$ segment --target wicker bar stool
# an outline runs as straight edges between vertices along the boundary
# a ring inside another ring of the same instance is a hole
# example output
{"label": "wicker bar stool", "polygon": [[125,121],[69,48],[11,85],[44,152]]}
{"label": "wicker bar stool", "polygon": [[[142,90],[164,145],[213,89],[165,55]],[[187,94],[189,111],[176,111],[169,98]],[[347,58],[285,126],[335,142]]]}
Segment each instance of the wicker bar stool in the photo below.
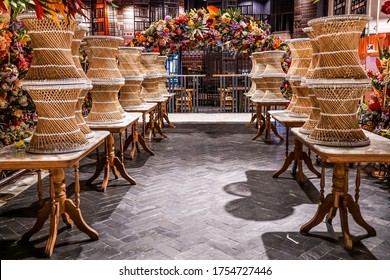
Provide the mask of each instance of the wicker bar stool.
{"label": "wicker bar stool", "polygon": [[32,39],[32,45],[34,52],[33,61],[24,79],[26,81],[42,81],[49,80],[53,83],[61,84],[64,80],[75,79],[76,83],[80,82],[80,75],[74,63],[71,52],[71,44],[73,36],[78,23],[72,20],[67,21],[61,18],[58,24],[49,19],[37,20],[35,14],[28,13],[18,16],[18,20],[22,21],[29,35]]}
{"label": "wicker bar stool", "polygon": [[168,74],[166,70],[165,65],[167,58],[167,56],[158,56],[157,59],[156,69],[160,77],[158,85],[159,90],[161,95],[164,95],[169,94],[169,93],[166,87],[166,80],[168,76]]}
{"label": "wicker bar stool", "polygon": [[161,93],[159,90],[159,83],[161,78],[156,68],[157,62],[157,58],[159,55],[159,53],[141,53],[141,62],[143,66],[143,71],[144,79],[142,83],[143,90],[142,91],[142,97],[146,99],[151,98],[153,99],[162,97]]}
{"label": "wicker bar stool", "polygon": [[120,89],[125,83],[125,81],[118,68],[116,57],[119,45],[119,44],[123,42],[123,38],[110,36],[88,36],[83,39],[86,43],[86,50],[89,60],[89,67],[87,72],[87,76],[92,82],[93,88],[90,92],[92,99],[92,108],[87,118],[87,123],[118,123],[123,121],[123,110],[118,99],[118,93]]}
{"label": "wicker bar stool", "polygon": [[77,124],[75,113],[76,104],[81,91],[80,88],[81,85],[75,84],[70,79],[68,85],[64,79],[64,84],[34,85],[25,85],[24,87],[33,99],[39,113],[38,120],[38,124],[29,144],[27,151],[34,153],[59,153],[72,152],[84,149],[88,143],[85,136],[81,131]]}
{"label": "wicker bar stool", "polygon": [[302,38],[298,39],[289,40],[288,43],[290,47],[292,56],[292,63],[290,68],[287,74],[287,78],[290,82],[292,89],[293,93],[296,97],[295,103],[289,111],[289,115],[293,117],[309,117],[311,110],[311,102],[308,94],[309,92],[308,87],[301,83],[302,77],[306,75],[307,70],[311,64],[312,54],[311,39]]}
{"label": "wicker bar stool", "polygon": [[306,80],[309,87],[313,89],[319,103],[320,109],[320,118],[317,125],[310,134],[308,138],[312,142],[324,145],[333,146],[362,146],[369,145],[370,142],[358,124],[357,117],[357,112],[359,100],[370,86],[370,80],[366,76],[360,62],[358,55],[358,42],[362,31],[369,18],[368,16],[356,15],[347,15],[345,16],[335,16],[316,19],[309,21],[308,25],[312,27],[316,35],[320,50],[319,61],[310,80]]}
{"label": "wicker bar stool", "polygon": [[366,77],[365,71],[361,65],[358,53],[358,45],[362,30],[371,17],[364,15],[343,15],[339,16],[325,17],[310,20],[307,24],[313,28],[320,47],[320,54],[318,63],[313,75],[313,79],[323,78],[334,79],[342,78],[365,79]]}
{"label": "wicker bar stool", "polygon": [[125,79],[125,85],[121,87],[119,101],[125,110],[129,110],[142,107],[146,103],[142,97],[141,92],[141,85],[144,79],[142,74],[140,70],[141,60],[141,54],[144,48],[136,47],[119,47],[119,54],[118,58],[119,64],[119,69],[122,75]]}
{"label": "wicker bar stool", "polygon": [[[306,134],[310,134],[319,122],[320,116],[320,109],[319,104],[314,92],[311,88],[307,87],[308,91],[308,95],[310,99],[312,108],[309,117],[303,126],[298,130],[302,133]],[[313,29],[310,27],[306,27],[308,28],[303,28],[303,30],[311,40],[310,42],[313,50],[312,55],[312,59],[309,67],[306,73],[305,77],[302,78],[302,84],[306,84],[306,79],[312,79],[314,73],[314,69],[315,69],[318,63],[319,57],[319,44],[315,38],[316,36]]]}
{"label": "wicker bar stool", "polygon": [[277,100],[281,99],[285,100],[280,90],[280,86],[282,82],[286,75],[283,71],[281,67],[281,59],[284,52],[276,50],[274,51],[270,51],[264,52],[264,60],[267,64],[261,76],[266,86],[266,90],[264,96],[261,98],[269,100]]}
{"label": "wicker bar stool", "polygon": [[265,52],[255,52],[252,54],[253,60],[253,61],[255,61],[256,68],[255,66],[254,71],[251,76],[252,84],[254,84],[254,90],[251,97],[252,99],[256,99],[264,97],[266,85],[261,75],[264,71],[266,67],[265,60]]}
{"label": "wicker bar stool", "polygon": [[321,109],[319,122],[307,139],[314,143],[329,146],[349,146],[353,147],[369,145],[370,141],[358,124],[357,117],[357,110],[359,102],[365,90],[369,89],[370,85],[370,80],[364,79],[350,81],[347,79],[334,79],[321,82],[317,81],[311,81],[308,85],[315,90],[315,93]]}

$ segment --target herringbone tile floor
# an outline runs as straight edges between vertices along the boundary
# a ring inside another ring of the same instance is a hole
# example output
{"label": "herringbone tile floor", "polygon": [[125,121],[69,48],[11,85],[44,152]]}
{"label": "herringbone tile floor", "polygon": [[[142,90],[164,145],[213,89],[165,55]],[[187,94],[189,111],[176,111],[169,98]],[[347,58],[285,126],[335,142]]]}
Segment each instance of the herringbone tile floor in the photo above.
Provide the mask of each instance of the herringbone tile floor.
{"label": "herringbone tile floor", "polygon": [[[81,162],[81,207],[85,220],[100,233],[100,239],[92,242],[82,233],[76,229],[66,229],[60,221],[60,231],[52,259],[359,259],[390,259],[390,230],[389,188],[363,174],[360,205],[364,217],[377,231],[377,236],[358,242],[353,250],[347,252],[342,245],[338,215],[335,219],[333,232],[322,224],[313,229],[314,236],[304,236],[298,233],[300,226],[311,218],[316,210],[319,180],[307,172],[309,179],[300,187],[287,171],[278,179],[272,179],[272,173],[281,166],[284,158],[284,145],[275,140],[269,145],[260,140],[253,143],[250,139],[255,133],[255,129],[245,129],[243,123],[178,123],[175,128],[166,128],[169,139],[151,142],[150,146],[155,150],[156,155],[151,157],[141,151],[134,160],[125,159],[127,171],[137,181],[137,185],[131,187],[122,179],[111,179],[106,194],[95,190],[101,179],[96,180],[94,186],[86,186],[85,182],[93,173],[95,166],[95,155],[91,155]],[[49,224],[33,238],[30,246],[23,245],[18,242],[24,232],[32,226],[37,214],[36,189],[32,186],[0,208],[0,259],[41,259]],[[358,235],[365,232],[350,220],[351,232]],[[68,170],[67,177],[70,183],[73,179],[72,170]],[[331,169],[327,167],[327,182],[330,183]],[[72,185],[68,187],[68,195],[73,198]],[[287,235],[298,243],[288,240]],[[354,172],[350,172],[352,183]]]}

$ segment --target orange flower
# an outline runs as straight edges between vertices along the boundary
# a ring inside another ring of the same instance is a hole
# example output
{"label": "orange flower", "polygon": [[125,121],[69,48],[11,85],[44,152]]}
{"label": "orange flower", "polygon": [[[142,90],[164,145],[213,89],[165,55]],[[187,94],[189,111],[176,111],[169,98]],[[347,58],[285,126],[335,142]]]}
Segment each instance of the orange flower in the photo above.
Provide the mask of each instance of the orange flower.
{"label": "orange flower", "polygon": [[143,42],[147,40],[147,38],[145,37],[146,36],[140,35],[138,41]]}
{"label": "orange flower", "polygon": [[213,16],[209,16],[206,21],[206,24],[209,26],[214,26],[214,25],[216,21],[215,17]]}
{"label": "orange flower", "polygon": [[280,40],[276,38],[274,40],[274,45],[273,43],[272,48],[277,49],[280,45]]}
{"label": "orange flower", "polygon": [[211,6],[207,6],[207,9],[210,14],[214,16],[218,14],[219,10],[217,7],[210,5]]}

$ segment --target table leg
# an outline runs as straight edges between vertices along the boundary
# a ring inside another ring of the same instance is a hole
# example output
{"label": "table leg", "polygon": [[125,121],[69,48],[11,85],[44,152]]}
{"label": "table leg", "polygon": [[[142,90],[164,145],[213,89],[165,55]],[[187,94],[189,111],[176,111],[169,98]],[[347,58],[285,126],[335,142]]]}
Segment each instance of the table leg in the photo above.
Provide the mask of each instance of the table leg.
{"label": "table leg", "polygon": [[[57,236],[59,216],[66,217],[68,222],[73,221],[77,228],[88,235],[92,240],[96,240],[100,237],[97,232],[86,224],[82,217],[79,207],[74,204],[72,200],[66,198],[65,173],[63,169],[55,169],[50,171],[50,200],[40,209],[36,223],[30,230],[23,235],[22,240],[23,242],[27,242],[35,233],[39,232],[42,228],[46,220],[50,218],[50,227],[48,240],[45,249],[45,253],[48,257],[52,255]],[[75,188],[78,205],[79,203],[79,195],[78,191],[79,187],[78,176],[78,165],[75,166]]]}
{"label": "table leg", "polygon": [[39,169],[37,171],[37,185],[38,199],[38,203],[41,208],[44,204],[45,203],[43,199],[42,198],[42,171],[43,170]]}
{"label": "table leg", "polygon": [[[134,139],[133,143],[135,143],[135,147],[139,153],[140,151],[139,145],[141,145],[144,150],[152,156],[154,156],[155,155],[152,149],[150,149],[147,145],[145,140],[142,135],[141,136],[138,132],[138,121],[134,123],[132,128],[133,134],[133,139]],[[133,155],[131,158],[133,158],[134,154]]]}
{"label": "table leg", "polygon": [[285,152],[286,157],[288,156],[289,146],[289,127],[286,126],[286,140],[285,147],[286,145]]}
{"label": "table leg", "polygon": [[160,135],[164,137],[162,138],[168,138],[167,136],[162,130],[163,115],[162,108],[162,102],[158,102],[157,109],[157,114],[155,128]]}
{"label": "table leg", "polygon": [[146,115],[147,112],[143,112],[142,115],[142,130],[141,134],[144,139],[145,135],[145,134],[147,130]]}
{"label": "table leg", "polygon": [[[99,189],[105,192],[108,184],[110,171],[112,168],[114,171],[114,175],[116,171],[117,172],[132,185],[135,185],[136,183],[134,179],[128,175],[123,163],[124,162],[119,159],[123,157],[123,152],[122,141],[120,141],[120,153],[119,151],[120,158],[115,156],[115,146],[114,137],[112,133],[106,138],[106,153],[105,160],[101,160],[101,164],[98,165],[96,170],[94,174],[91,178],[87,180],[86,184],[91,184],[93,180],[95,180],[101,173],[104,168],[104,177],[102,185]],[[120,137],[121,139],[121,134]]]}
{"label": "table leg", "polygon": [[[307,165],[310,171],[314,173],[317,177],[321,177],[321,173],[316,170],[312,164],[311,159],[303,150],[303,146],[301,142],[295,139],[294,144],[294,151],[289,153],[286,157],[284,162],[281,168],[273,174],[273,178],[277,178],[283,173],[284,173],[294,160],[293,171],[293,175],[296,176],[298,183],[303,183],[304,179],[302,161]],[[296,169],[298,169],[298,174],[296,174]]]}
{"label": "table leg", "polygon": [[325,215],[329,215],[329,213],[339,210],[342,233],[345,247],[348,249],[352,249],[353,245],[352,237],[349,231],[348,220],[348,212],[352,215],[353,219],[362,227],[367,230],[367,235],[365,237],[375,236],[376,232],[362,217],[358,203],[352,197],[348,192],[348,164],[342,163],[336,163],[333,168],[332,193],[327,195],[323,201],[320,201],[316,214],[310,221],[301,227],[300,232],[303,234],[308,234],[311,229],[317,225],[324,219]]}
{"label": "table leg", "polygon": [[257,117],[257,114],[256,114],[252,115],[252,116],[249,122],[247,122],[249,123],[245,125],[245,128],[250,128],[255,121]]}
{"label": "table leg", "polygon": [[169,99],[166,103],[165,101],[164,104],[162,114],[163,119],[162,122],[165,118],[165,120],[170,127],[174,128],[175,126],[169,119],[167,111],[167,102],[169,102]]}
{"label": "table leg", "polygon": [[275,125],[272,122],[270,116],[269,112],[268,114],[269,107],[267,107],[266,111],[266,115],[267,131],[267,135],[266,140],[269,144],[271,141],[271,133],[270,135],[271,129],[277,138],[278,137],[281,141],[282,144],[284,140],[283,138],[278,132]]}
{"label": "table leg", "polygon": [[266,122],[261,122],[259,121],[263,119],[262,112],[262,107],[256,104],[256,117],[258,122],[257,125],[258,131],[256,135],[252,138],[252,141],[254,141],[261,136],[264,131],[266,127]]}
{"label": "table leg", "polygon": [[154,130],[155,128],[154,116],[154,112],[152,111],[150,111],[149,114],[149,141],[152,141],[153,137]]}

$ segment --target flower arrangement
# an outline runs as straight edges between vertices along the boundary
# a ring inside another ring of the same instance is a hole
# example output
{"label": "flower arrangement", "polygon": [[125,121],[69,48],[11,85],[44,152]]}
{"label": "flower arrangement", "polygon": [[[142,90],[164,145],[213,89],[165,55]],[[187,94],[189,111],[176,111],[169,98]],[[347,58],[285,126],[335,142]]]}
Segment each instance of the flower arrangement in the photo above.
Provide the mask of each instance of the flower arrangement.
{"label": "flower arrangement", "polygon": [[13,20],[15,20],[17,15],[25,11],[35,11],[36,15],[38,19],[42,19],[44,17],[48,17],[54,20],[54,21],[58,21],[58,14],[60,14],[67,18],[74,18],[77,13],[85,17],[87,16],[83,13],[83,9],[87,9],[86,5],[80,0],[71,0],[67,1],[63,0],[0,0],[0,11],[3,13],[10,13]]}
{"label": "flower arrangement", "polygon": [[223,15],[220,10],[213,6],[208,6],[207,9],[203,8],[184,13],[175,18],[167,17],[154,23],[147,29],[141,32],[137,32],[134,39],[130,43],[131,46],[138,46],[145,47],[145,51],[153,51],[168,54],[179,50],[196,49],[202,48],[206,46],[218,47],[233,52],[246,52],[250,53],[256,51],[276,49],[282,49],[288,46],[276,37],[270,34],[270,25],[252,17],[242,15],[241,11],[237,9],[228,9]]}
{"label": "flower arrangement", "polygon": [[0,85],[0,147],[14,143],[30,136],[32,131],[35,127],[37,119],[37,115],[35,111],[35,107],[31,99],[26,91],[22,90],[19,80],[26,74],[32,60],[32,49],[30,45],[30,39],[25,30],[17,23],[13,23],[10,27],[1,29],[0,34],[0,57],[2,67]]}

